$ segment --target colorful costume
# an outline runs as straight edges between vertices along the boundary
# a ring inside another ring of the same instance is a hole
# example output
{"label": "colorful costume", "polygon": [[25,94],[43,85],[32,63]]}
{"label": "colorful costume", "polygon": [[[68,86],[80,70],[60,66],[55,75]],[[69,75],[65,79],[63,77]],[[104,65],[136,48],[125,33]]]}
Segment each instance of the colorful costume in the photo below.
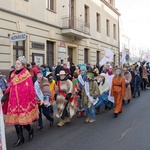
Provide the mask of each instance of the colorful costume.
{"label": "colorful costume", "polygon": [[[58,126],[63,126],[65,123],[70,122],[70,118],[72,118],[74,114],[75,116],[76,111],[74,106],[73,95],[72,96],[73,92],[73,83],[68,79],[66,78],[63,80],[58,81],[56,90],[55,91],[56,95],[57,94],[56,98],[57,110],[58,108],[56,116],[59,118],[61,118],[61,120],[58,124]],[[65,75],[67,74],[63,71],[60,71],[60,75]]]}
{"label": "colorful costume", "polygon": [[[81,99],[82,103],[82,107],[85,109],[87,116],[86,122],[91,122],[91,123],[95,121],[96,120],[95,111],[95,104],[97,103],[98,99],[98,98],[100,95],[100,93],[99,88],[97,83],[94,79],[94,73],[89,72],[91,73],[87,74],[89,73],[86,74],[90,77],[84,82],[84,88],[82,88],[81,97],[82,97]],[[92,75],[92,76],[89,75],[93,74]]]}
{"label": "colorful costume", "polygon": [[123,100],[128,101],[129,104],[131,97],[131,88],[130,84],[132,79],[131,73],[128,71],[127,70],[124,74],[126,87],[125,98],[124,96]]}
{"label": "colorful costume", "polygon": [[125,85],[125,81],[124,77],[120,75],[120,77],[115,76],[113,79],[112,83],[111,96],[113,96],[115,101],[115,111],[114,109],[115,116],[113,117],[117,117],[118,113],[121,113],[122,111],[122,102],[125,95],[125,89],[126,89]]}
{"label": "colorful costume", "polygon": [[11,76],[10,84],[6,92],[9,93],[10,93],[9,96],[8,107],[4,107],[8,110],[4,110],[7,114],[6,113],[6,118],[5,122],[6,124],[17,125],[15,124],[24,125],[31,124],[32,122],[38,118],[38,107],[37,102],[35,98],[35,93],[32,81],[32,78],[30,74],[25,67],[19,74],[15,74],[15,72],[12,73]]}

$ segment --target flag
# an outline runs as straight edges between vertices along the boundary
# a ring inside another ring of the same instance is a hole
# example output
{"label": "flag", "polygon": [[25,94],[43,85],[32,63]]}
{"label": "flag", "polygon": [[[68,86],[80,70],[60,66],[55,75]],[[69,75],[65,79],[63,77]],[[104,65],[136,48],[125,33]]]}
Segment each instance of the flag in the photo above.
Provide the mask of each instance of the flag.
{"label": "flag", "polygon": [[112,62],[113,60],[114,53],[109,49],[105,49],[105,54],[101,61],[99,62],[100,66],[101,66],[107,63],[108,62]]}
{"label": "flag", "polygon": [[126,49],[124,45],[124,48],[122,52],[121,64],[124,65],[122,64],[126,63]]}

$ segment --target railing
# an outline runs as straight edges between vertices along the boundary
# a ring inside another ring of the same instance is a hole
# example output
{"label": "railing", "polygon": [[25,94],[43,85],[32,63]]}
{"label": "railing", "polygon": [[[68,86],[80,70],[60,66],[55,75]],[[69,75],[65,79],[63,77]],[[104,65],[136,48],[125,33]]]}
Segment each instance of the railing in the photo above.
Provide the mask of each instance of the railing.
{"label": "railing", "polygon": [[65,29],[72,29],[82,32],[86,34],[90,34],[90,24],[88,23],[86,23],[82,20],[75,17],[63,17],[62,20],[62,28]]}

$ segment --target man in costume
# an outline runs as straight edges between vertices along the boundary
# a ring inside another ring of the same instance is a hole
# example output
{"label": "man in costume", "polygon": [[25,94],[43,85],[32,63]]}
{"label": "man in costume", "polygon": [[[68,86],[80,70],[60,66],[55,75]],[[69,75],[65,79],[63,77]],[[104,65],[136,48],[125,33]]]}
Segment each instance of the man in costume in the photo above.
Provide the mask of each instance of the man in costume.
{"label": "man in costume", "polygon": [[59,123],[58,124],[59,128],[60,127],[70,122],[71,117],[75,114],[75,110],[73,106],[74,102],[73,104],[73,84],[68,78],[67,80],[67,76],[64,70],[61,70],[59,74],[57,75],[60,77],[60,81],[57,82],[57,85],[55,89],[56,96],[56,100],[57,108],[58,108],[56,116],[61,119]]}

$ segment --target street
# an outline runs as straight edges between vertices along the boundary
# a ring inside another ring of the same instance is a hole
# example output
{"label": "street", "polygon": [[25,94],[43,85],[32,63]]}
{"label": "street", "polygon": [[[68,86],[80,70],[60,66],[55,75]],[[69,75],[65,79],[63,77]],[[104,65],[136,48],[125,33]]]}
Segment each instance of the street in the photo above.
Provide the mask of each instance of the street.
{"label": "street", "polygon": [[[141,91],[141,97],[137,98],[131,100],[130,104],[126,104],[124,105],[122,114],[119,115],[118,118],[113,119],[113,110],[106,111],[105,113],[103,109],[96,117],[96,122],[91,124],[92,123],[85,123],[85,118],[76,118],[76,116],[72,119],[71,123],[66,125],[63,127],[57,127],[58,120],[56,118],[54,127],[49,127],[48,121],[43,118],[44,122],[44,129],[38,132],[35,132],[33,140],[31,142],[25,141],[25,143],[13,149],[13,144],[17,139],[14,127],[10,126],[6,126],[6,134],[7,146],[8,150],[61,150],[119,150],[150,150],[150,98],[150,94],[149,90]],[[28,132],[24,129],[24,133],[26,140],[28,136]]]}

